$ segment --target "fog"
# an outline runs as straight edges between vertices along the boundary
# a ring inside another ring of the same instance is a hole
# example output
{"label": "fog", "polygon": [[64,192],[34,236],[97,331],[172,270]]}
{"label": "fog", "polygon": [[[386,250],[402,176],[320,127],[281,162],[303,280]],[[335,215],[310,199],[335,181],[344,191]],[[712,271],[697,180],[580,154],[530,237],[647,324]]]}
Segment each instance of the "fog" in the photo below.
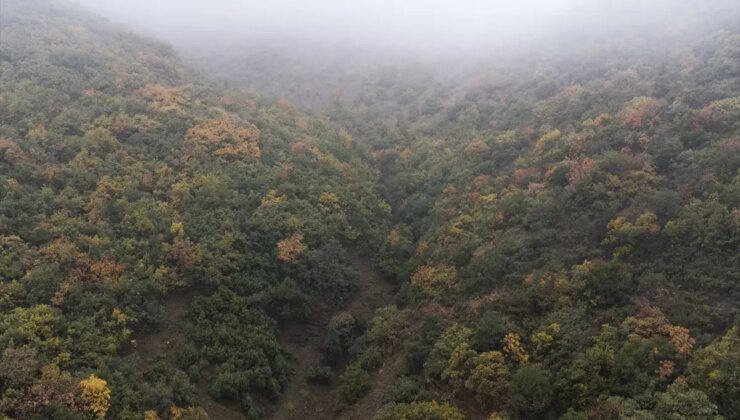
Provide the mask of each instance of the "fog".
{"label": "fog", "polygon": [[282,42],[303,48],[334,46],[434,53],[512,50],[544,45],[555,48],[616,35],[639,36],[647,30],[655,31],[680,19],[687,14],[720,16],[740,22],[740,2],[723,0],[701,1],[673,0],[419,0],[101,0],[76,0],[84,7],[146,34],[168,41],[181,51],[209,50],[226,46]]}

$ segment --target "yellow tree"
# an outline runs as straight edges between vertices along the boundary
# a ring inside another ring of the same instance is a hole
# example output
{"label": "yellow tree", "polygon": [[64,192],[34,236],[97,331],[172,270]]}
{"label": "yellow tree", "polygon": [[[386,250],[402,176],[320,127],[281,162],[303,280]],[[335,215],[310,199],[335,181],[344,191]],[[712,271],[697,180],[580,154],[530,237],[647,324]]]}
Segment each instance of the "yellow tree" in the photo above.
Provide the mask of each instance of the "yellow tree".
{"label": "yellow tree", "polygon": [[446,367],[442,373],[442,378],[458,389],[463,387],[467,377],[474,365],[474,363],[478,355],[470,346],[468,342],[463,342],[454,349],[451,354]]}
{"label": "yellow tree", "polygon": [[441,295],[457,283],[457,273],[455,268],[450,266],[439,266],[435,267],[426,265],[417,269],[411,277],[411,283],[420,288],[430,295],[436,297]]}
{"label": "yellow tree", "polygon": [[465,383],[466,388],[476,393],[479,398],[484,402],[493,403],[502,398],[507,388],[510,373],[505,361],[504,355],[498,351],[490,351],[480,354],[474,362],[474,367],[471,372],[469,377]]}
{"label": "yellow tree", "polygon": [[80,381],[80,385],[82,390],[82,401],[86,410],[92,412],[95,416],[95,417],[100,419],[104,418],[110,406],[111,391],[109,389],[105,380],[100,378],[93,374],[91,374],[88,378]]}
{"label": "yellow tree", "polygon": [[222,157],[236,157],[245,156],[260,157],[260,151],[258,141],[260,132],[254,125],[234,118],[228,118],[224,119],[215,119],[209,120],[191,128],[186,135],[186,139],[194,144],[205,147],[209,149],[213,149],[213,154]]}
{"label": "yellow tree", "polygon": [[503,352],[510,358],[514,361],[522,365],[527,363],[529,361],[529,357],[521,344],[521,340],[518,334],[514,332],[509,332],[511,333],[506,334],[503,340]]}

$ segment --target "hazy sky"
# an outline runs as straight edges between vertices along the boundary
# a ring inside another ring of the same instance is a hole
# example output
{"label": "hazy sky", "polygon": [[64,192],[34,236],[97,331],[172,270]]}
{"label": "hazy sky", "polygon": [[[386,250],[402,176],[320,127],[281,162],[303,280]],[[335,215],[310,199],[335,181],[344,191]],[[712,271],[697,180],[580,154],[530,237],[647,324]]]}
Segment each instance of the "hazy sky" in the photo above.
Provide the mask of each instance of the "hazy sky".
{"label": "hazy sky", "polygon": [[[144,32],[155,35],[183,48],[185,43],[269,39],[289,40],[418,48],[472,48],[484,46],[527,44],[565,34],[578,36],[585,31],[629,30],[642,24],[654,25],[666,21],[681,11],[681,4],[701,5],[702,1],[680,0],[75,0],[85,7]],[[727,0],[703,0],[708,4]]]}

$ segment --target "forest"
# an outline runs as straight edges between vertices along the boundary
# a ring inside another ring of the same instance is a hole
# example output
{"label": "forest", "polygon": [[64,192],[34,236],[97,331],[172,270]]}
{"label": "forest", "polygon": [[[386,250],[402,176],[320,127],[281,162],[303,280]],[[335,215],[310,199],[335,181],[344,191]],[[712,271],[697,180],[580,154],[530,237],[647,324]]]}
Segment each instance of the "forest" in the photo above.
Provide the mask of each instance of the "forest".
{"label": "forest", "polygon": [[558,54],[522,55],[503,62],[483,62],[446,73],[432,61],[352,59],[313,66],[256,50],[184,54],[167,43],[135,32],[64,0],[3,0],[0,9],[0,418],[17,419],[503,419],[740,419],[740,15],[691,17],[639,39],[620,37]]}

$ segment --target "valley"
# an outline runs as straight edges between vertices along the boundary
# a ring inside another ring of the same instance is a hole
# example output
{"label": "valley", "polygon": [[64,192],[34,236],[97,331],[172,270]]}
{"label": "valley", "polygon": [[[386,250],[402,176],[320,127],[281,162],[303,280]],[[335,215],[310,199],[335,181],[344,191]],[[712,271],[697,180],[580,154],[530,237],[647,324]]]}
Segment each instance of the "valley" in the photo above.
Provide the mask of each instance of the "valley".
{"label": "valley", "polygon": [[[3,0],[0,6],[0,417],[23,419],[240,419],[449,420],[722,419],[740,418],[740,69],[740,8],[732,0],[701,4],[685,0],[604,4],[571,1],[483,6],[471,3],[402,8],[381,2],[366,10],[355,4],[283,7],[248,1],[205,6],[195,2],[105,3],[59,0]],[[498,35],[460,37],[473,29]],[[345,26],[338,32],[328,30],[337,20]],[[392,37],[413,27],[420,33]],[[150,13],[167,5],[173,13]]]}

